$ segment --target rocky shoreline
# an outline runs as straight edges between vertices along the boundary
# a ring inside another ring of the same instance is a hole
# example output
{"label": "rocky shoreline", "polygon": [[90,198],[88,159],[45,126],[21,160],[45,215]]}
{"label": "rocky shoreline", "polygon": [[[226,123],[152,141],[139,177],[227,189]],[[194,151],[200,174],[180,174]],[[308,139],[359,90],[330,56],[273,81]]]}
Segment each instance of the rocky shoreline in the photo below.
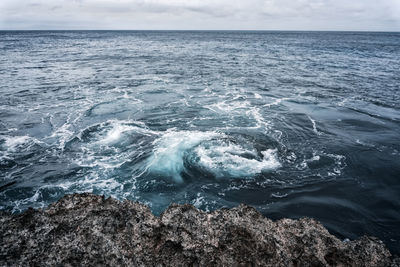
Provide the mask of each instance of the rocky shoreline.
{"label": "rocky shoreline", "polygon": [[43,210],[30,209],[21,214],[0,213],[0,266],[74,266],[78,265],[89,266],[209,266],[397,266],[396,261],[392,261],[390,253],[382,242],[375,238],[365,236],[357,240],[344,242],[332,235],[318,222],[307,217],[297,220],[285,219],[273,221],[265,217],[251,207],[243,205],[230,209],[221,209],[208,213],[201,211],[190,205],[172,205],[158,217],[154,216],[148,207],[139,203],[128,201],[120,201],[110,198],[85,193],[68,195]]}

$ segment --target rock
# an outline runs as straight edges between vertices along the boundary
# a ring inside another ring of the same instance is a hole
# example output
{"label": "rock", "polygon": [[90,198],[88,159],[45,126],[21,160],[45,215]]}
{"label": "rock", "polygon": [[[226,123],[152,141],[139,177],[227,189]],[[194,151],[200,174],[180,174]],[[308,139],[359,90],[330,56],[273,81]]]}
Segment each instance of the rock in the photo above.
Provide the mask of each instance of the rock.
{"label": "rock", "polygon": [[285,219],[274,221],[264,217],[252,207],[243,205],[230,209],[221,209],[208,213],[201,211],[190,205],[172,205],[158,217],[154,216],[147,206],[129,201],[121,201],[85,193],[68,195],[43,210],[30,209],[21,214],[13,215],[4,212],[0,214],[0,265],[13,266],[53,266],[57,265],[68,266],[120,265],[141,266],[389,266],[396,263],[390,261],[391,254],[380,240],[372,237],[363,237],[358,240],[344,242],[332,235],[318,222],[309,218],[297,220]]}

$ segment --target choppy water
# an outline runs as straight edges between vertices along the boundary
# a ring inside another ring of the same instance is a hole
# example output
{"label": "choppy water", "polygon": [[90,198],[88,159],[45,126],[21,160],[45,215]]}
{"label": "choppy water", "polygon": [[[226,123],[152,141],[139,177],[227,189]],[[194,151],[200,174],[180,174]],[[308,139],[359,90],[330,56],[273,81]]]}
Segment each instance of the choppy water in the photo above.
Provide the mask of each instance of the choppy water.
{"label": "choppy water", "polygon": [[235,206],[239,203],[250,204],[271,218],[311,216],[321,221],[334,233],[343,238],[355,238],[363,234],[375,235],[382,239],[398,254],[400,247],[400,33],[204,32],[0,32],[0,186],[0,209],[19,212],[29,207],[44,207],[67,193],[87,191],[123,199],[137,200],[150,205],[155,213],[159,213],[172,202],[191,203],[204,210]]}

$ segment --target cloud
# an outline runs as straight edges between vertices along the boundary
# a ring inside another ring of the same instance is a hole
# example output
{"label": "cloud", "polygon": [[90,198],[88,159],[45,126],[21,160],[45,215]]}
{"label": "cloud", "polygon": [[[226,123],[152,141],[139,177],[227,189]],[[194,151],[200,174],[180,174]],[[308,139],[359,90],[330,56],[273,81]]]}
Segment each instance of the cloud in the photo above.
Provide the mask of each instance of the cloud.
{"label": "cloud", "polygon": [[134,0],[44,0],[0,0],[0,29],[235,29],[278,30],[377,30],[400,31],[400,0],[382,0],[378,1],[366,0],[251,0],[244,1],[240,0]]}

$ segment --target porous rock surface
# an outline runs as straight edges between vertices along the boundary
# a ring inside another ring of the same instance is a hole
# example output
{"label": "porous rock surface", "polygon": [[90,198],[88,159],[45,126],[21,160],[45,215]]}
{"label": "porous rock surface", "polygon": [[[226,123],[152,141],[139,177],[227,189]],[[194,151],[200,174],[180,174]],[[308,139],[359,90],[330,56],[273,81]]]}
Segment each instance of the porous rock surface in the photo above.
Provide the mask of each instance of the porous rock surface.
{"label": "porous rock surface", "polygon": [[253,208],[245,205],[230,209],[221,209],[208,213],[201,211],[190,205],[172,205],[158,217],[154,216],[147,206],[129,201],[120,201],[86,193],[67,195],[44,210],[36,210],[30,209],[21,214],[16,215],[0,213],[0,265],[9,266],[176,266],[391,266],[390,254],[381,241],[371,237],[363,237],[359,240],[344,242],[333,236],[318,222],[309,218],[297,220],[285,219],[273,221],[263,216]]}

